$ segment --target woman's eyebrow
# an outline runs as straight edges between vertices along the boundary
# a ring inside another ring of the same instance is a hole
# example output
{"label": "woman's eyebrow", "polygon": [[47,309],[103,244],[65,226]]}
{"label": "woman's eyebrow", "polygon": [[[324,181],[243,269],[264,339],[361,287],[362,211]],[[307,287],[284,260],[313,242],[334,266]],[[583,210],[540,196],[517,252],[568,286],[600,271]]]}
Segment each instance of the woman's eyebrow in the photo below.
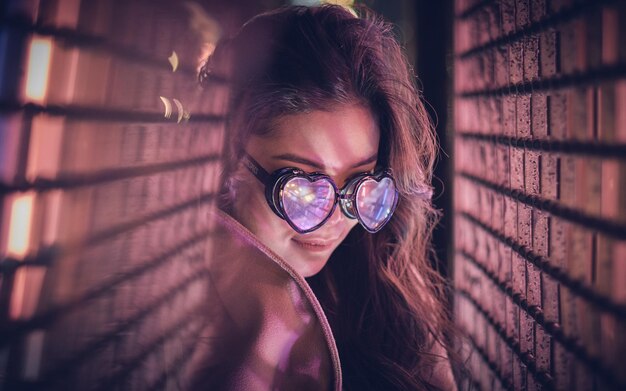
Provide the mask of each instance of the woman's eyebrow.
{"label": "woman's eyebrow", "polygon": [[378,153],[376,153],[371,156],[359,162],[358,162],[350,168],[355,168],[369,164],[377,161]]}
{"label": "woman's eyebrow", "polygon": [[[324,165],[318,162],[293,154],[288,153],[284,154],[272,156],[273,159],[278,159],[307,165],[317,169],[322,170],[326,167]],[[351,168],[355,168],[359,167],[375,162],[377,159],[378,154],[376,153],[371,156],[352,165]]]}
{"label": "woman's eyebrow", "polygon": [[302,157],[292,154],[286,153],[288,154],[284,154],[272,156],[273,159],[278,159],[307,165],[321,170],[324,169],[324,165],[318,162],[313,161],[306,158]]}

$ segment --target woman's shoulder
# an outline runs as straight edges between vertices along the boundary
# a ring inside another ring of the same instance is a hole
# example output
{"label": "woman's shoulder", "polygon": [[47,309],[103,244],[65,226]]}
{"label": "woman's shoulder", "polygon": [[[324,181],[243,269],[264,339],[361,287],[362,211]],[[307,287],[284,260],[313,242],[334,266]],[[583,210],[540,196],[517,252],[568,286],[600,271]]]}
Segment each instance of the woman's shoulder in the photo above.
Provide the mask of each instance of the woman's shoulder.
{"label": "woman's shoulder", "polygon": [[212,215],[214,231],[209,244],[208,274],[207,321],[200,348],[193,360],[189,384],[189,389],[330,389],[340,381],[338,357],[328,324],[317,302],[303,279],[285,267],[285,263],[267,248],[248,230],[224,212],[218,211]]}

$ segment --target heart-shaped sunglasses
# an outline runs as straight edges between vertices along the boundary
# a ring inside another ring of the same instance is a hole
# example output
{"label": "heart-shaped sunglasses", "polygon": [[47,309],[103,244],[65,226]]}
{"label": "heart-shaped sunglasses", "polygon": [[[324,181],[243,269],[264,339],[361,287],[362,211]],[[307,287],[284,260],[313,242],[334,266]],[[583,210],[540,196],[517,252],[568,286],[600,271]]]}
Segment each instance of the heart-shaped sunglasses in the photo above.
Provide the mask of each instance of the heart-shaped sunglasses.
{"label": "heart-shaped sunglasses", "polygon": [[353,175],[340,190],[328,175],[321,173],[308,173],[300,169],[292,167],[281,168],[270,174],[250,155],[244,152],[242,160],[245,165],[265,187],[265,197],[272,211],[287,222],[297,233],[308,233],[320,228],[332,215],[338,203],[345,216],[352,219],[357,219],[366,230],[372,233],[379,231],[390,219],[396,208],[399,197],[391,171],[387,169],[371,174],[366,172]]}

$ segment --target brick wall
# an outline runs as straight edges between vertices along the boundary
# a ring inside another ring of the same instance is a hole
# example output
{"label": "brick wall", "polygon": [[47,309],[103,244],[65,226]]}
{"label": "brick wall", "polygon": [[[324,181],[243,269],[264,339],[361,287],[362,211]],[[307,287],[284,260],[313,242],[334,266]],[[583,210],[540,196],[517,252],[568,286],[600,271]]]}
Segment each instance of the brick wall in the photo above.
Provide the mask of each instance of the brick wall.
{"label": "brick wall", "polygon": [[[82,0],[18,1],[2,2],[0,35],[0,389],[48,388],[61,389],[177,389],[177,377],[190,357],[203,322],[200,309],[204,297],[205,255],[211,244],[206,215],[213,206],[224,121],[224,95],[217,82],[214,91],[201,91],[196,82],[196,67],[205,39],[194,26],[206,20],[181,2]],[[179,59],[177,68],[167,60],[175,52]],[[165,102],[171,106],[171,115],[166,116]]]}
{"label": "brick wall", "polygon": [[472,353],[468,363],[474,385],[482,390],[519,389],[597,390],[626,389],[626,373],[623,369],[626,352],[626,49],[626,5],[624,1],[560,0],[456,0],[454,26],[454,252],[455,320],[466,332]]}

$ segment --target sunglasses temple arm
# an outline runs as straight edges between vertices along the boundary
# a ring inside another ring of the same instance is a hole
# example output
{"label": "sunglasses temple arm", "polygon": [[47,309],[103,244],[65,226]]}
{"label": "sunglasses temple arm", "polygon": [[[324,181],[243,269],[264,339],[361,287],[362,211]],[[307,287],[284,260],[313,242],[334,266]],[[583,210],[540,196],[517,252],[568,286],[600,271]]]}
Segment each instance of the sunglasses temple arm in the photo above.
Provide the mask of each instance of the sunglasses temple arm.
{"label": "sunglasses temple arm", "polygon": [[270,175],[259,163],[254,160],[251,156],[244,152],[242,157],[242,161],[252,174],[264,184],[268,183],[270,179]]}

